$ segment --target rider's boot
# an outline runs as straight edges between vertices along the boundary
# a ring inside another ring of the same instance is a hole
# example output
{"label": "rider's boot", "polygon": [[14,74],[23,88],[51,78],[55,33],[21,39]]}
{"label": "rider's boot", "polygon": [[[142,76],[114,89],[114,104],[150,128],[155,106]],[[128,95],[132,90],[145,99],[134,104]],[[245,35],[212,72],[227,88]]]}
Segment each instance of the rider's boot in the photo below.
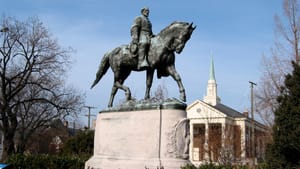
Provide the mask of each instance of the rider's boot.
{"label": "rider's boot", "polygon": [[145,50],[140,50],[139,53],[138,60],[138,64],[137,69],[140,70],[148,68],[149,66],[148,62],[145,55]]}

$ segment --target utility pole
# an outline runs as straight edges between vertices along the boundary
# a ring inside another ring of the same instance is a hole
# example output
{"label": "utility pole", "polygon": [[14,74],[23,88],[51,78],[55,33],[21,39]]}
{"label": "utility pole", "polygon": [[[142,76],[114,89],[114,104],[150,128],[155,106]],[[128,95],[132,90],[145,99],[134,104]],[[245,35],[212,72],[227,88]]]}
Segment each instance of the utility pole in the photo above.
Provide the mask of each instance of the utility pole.
{"label": "utility pole", "polygon": [[91,116],[95,116],[96,115],[91,115],[91,109],[95,109],[96,107],[89,106],[85,106],[83,107],[88,108],[88,114],[84,115],[88,117],[88,129],[90,129],[90,118]]}
{"label": "utility pole", "polygon": [[254,124],[255,126],[254,119],[254,103],[253,105],[254,100],[253,89],[254,85],[255,85],[257,84],[251,81],[249,81],[251,90],[251,153],[253,161],[251,162],[253,162],[253,166],[255,166],[255,128]]}

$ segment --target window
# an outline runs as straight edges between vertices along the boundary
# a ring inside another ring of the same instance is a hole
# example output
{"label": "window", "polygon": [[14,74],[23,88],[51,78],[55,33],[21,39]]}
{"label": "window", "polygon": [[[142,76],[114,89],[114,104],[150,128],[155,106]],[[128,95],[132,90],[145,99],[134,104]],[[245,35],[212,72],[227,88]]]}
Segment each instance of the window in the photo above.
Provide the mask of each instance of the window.
{"label": "window", "polygon": [[208,151],[209,159],[215,162],[217,162],[219,157],[220,151],[221,153],[222,139],[222,125],[219,123],[211,123],[213,124],[209,124],[209,129],[208,134],[209,132],[208,143]]}
{"label": "window", "polygon": [[193,160],[196,161],[200,161],[204,159],[204,155],[205,153],[204,149],[205,139],[205,124],[194,124],[193,127],[193,148],[192,152]]}

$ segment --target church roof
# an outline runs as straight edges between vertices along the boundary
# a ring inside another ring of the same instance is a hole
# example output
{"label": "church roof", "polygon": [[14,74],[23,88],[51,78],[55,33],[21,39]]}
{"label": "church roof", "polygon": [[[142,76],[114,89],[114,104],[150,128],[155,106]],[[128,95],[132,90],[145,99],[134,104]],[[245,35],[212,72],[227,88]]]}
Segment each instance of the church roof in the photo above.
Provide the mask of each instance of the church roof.
{"label": "church roof", "polygon": [[[245,118],[249,120],[251,120],[251,118],[246,116],[243,114],[223,104],[219,103],[217,105],[213,106],[209,104],[208,105],[225,114],[230,117],[237,118]],[[255,125],[257,125],[261,127],[266,129],[266,126],[265,125],[261,123],[256,120],[253,121],[257,124]]]}
{"label": "church roof", "polygon": [[208,105],[210,106],[227,115],[228,116],[236,118],[246,118],[244,117],[246,116],[241,113],[223,104],[219,103],[214,106]]}

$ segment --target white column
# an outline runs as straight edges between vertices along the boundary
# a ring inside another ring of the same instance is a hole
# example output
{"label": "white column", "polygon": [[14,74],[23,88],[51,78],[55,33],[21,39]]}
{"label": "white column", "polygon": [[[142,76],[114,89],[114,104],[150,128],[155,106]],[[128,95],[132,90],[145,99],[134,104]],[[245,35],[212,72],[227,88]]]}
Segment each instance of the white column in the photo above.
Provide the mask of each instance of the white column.
{"label": "white column", "polygon": [[245,121],[243,122],[242,122],[240,126],[241,128],[241,159],[244,161],[246,158],[246,125]]}
{"label": "white column", "polygon": [[222,135],[221,139],[222,138],[221,142],[222,148],[221,149],[225,147],[226,132],[226,131],[225,127],[226,129],[226,125],[225,122],[222,122],[221,124],[222,128],[222,132],[221,130],[222,134],[221,137]]}
{"label": "white column", "polygon": [[190,120],[190,138],[189,153],[189,157],[191,161],[194,161],[194,155],[193,151],[194,147],[193,149],[194,146],[193,144],[194,142],[194,136],[193,138],[194,134],[194,129],[193,131],[194,127],[194,124],[192,120]]}
{"label": "white column", "polygon": [[208,134],[209,129],[209,125],[208,124],[210,123],[206,122],[205,125],[205,136],[204,151],[205,149],[204,155],[204,159],[205,161],[209,161],[209,155],[208,153],[209,149],[208,144],[209,132]]}

